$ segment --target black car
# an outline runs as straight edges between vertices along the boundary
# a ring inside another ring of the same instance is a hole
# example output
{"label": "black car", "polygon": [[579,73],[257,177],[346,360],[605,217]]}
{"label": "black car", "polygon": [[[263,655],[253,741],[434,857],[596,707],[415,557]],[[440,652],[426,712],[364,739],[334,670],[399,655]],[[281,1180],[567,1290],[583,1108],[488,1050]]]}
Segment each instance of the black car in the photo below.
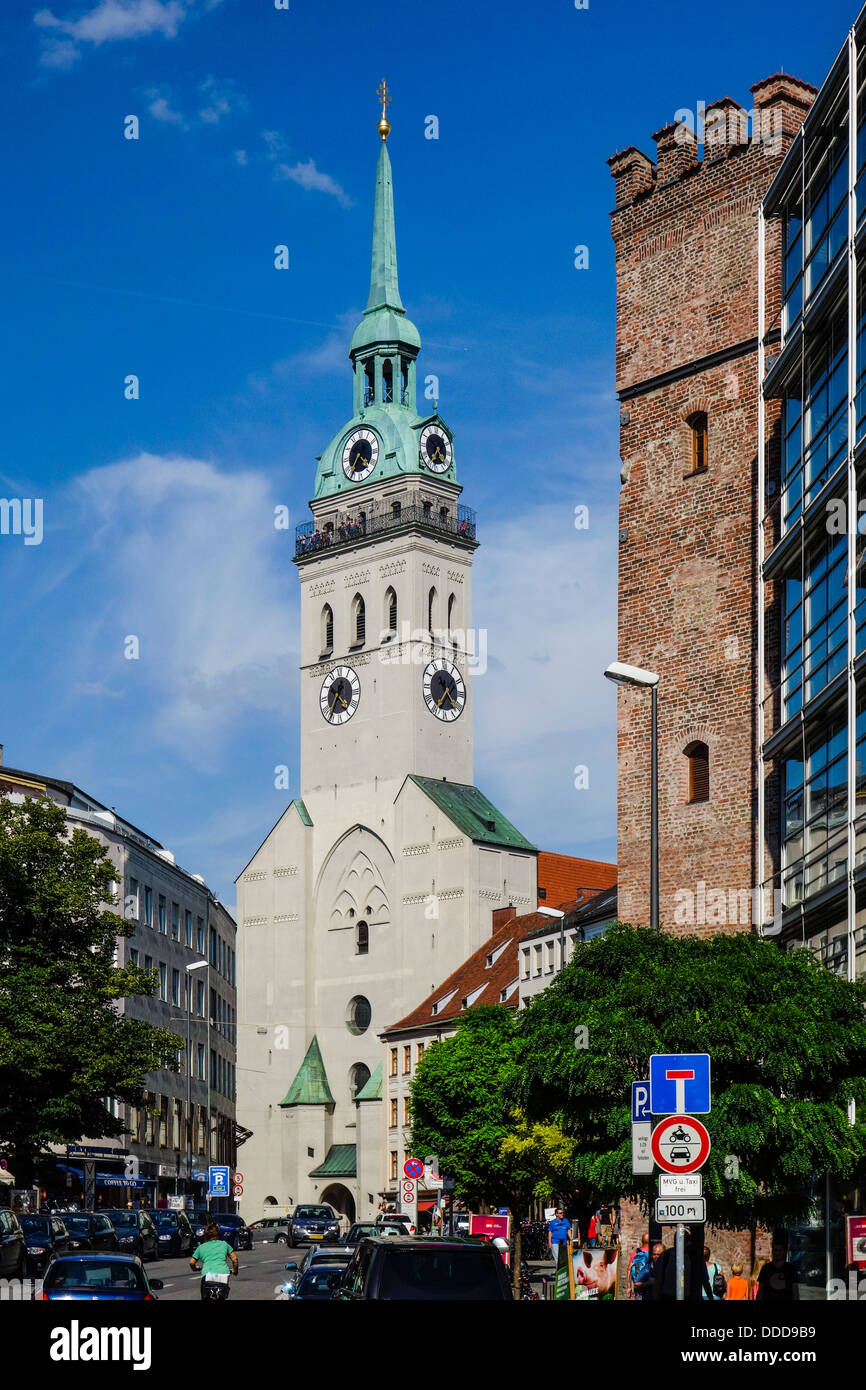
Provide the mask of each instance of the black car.
{"label": "black car", "polygon": [[157,1210],[152,1216],[157,1229],[160,1254],[178,1256],[191,1254],[197,1243],[188,1216],[184,1211],[170,1210]]}
{"label": "black car", "polygon": [[219,1228],[220,1237],[235,1249],[253,1250],[253,1233],[242,1218],[237,1213],[211,1213],[209,1217],[200,1216],[192,1222],[196,1245],[202,1240],[206,1223],[210,1221]]}
{"label": "black car", "polygon": [[462,1238],[365,1237],[355,1250],[339,1287],[333,1291],[336,1297],[345,1300],[438,1301],[443,1300],[476,1301],[511,1301],[513,1296],[507,1270],[499,1252],[490,1244]]}
{"label": "black car", "polygon": [[63,1218],[69,1237],[69,1249],[71,1253],[100,1252],[117,1252],[119,1248],[118,1236],[114,1226],[108,1215],[100,1212],[67,1213]]}
{"label": "black car", "polygon": [[18,1217],[26,1242],[28,1257],[28,1272],[32,1275],[40,1275],[54,1256],[68,1253],[70,1246],[70,1238],[66,1227],[59,1217],[48,1214],[23,1214]]}
{"label": "black car", "polygon": [[8,1209],[0,1209],[0,1278],[13,1279],[23,1279],[27,1277],[28,1259],[26,1240],[17,1216]]}
{"label": "black car", "polygon": [[289,1219],[288,1230],[288,1246],[294,1246],[324,1242],[333,1242],[339,1239],[340,1231],[338,1219],[333,1209],[327,1205],[297,1205]]}
{"label": "black car", "polygon": [[116,1232],[119,1253],[138,1256],[142,1260],[159,1258],[159,1248],[157,1232],[150,1214],[146,1211],[107,1209],[103,1214],[109,1218]]}

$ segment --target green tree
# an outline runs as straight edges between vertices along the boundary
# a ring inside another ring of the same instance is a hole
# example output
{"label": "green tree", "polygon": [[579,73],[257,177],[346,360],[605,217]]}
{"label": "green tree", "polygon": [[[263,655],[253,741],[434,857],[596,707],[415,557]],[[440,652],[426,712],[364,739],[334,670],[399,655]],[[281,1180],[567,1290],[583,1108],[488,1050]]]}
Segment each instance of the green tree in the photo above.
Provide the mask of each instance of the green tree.
{"label": "green tree", "polygon": [[156,978],[139,967],[115,965],[116,937],[132,935],[135,926],[101,905],[111,900],[114,869],[102,845],[79,828],[69,834],[64,810],[47,800],[29,800],[20,805],[0,797],[0,1152],[14,1159],[16,1179],[29,1182],[34,1161],[51,1144],[123,1134],[123,1122],[106,1108],[106,1098],[138,1105],[144,1101],[143,1074],[175,1065],[174,1053],[184,1042],[170,1031],[120,1014],[117,1001],[136,995],[153,995]]}
{"label": "green tree", "polygon": [[530,1190],[532,1197],[550,1205],[556,1200],[563,1200],[569,1208],[575,1206],[579,1198],[575,1186],[574,1163],[577,1147],[576,1138],[565,1134],[558,1124],[551,1122],[530,1122],[518,1107],[510,1111],[511,1130],[502,1141],[499,1157],[504,1170],[521,1191]]}
{"label": "green tree", "polygon": [[525,1165],[502,1160],[502,1145],[513,1129],[512,1106],[504,1095],[515,1066],[515,1035],[513,1011],[500,1005],[474,1007],[460,1018],[455,1035],[426,1048],[412,1083],[412,1148],[417,1155],[437,1154],[441,1172],[455,1181],[455,1192],[476,1209],[481,1202],[506,1205],[515,1213],[525,1207],[531,1196],[533,1178]]}
{"label": "green tree", "polygon": [[646,1075],[652,1053],[708,1052],[712,1060],[712,1112],[707,1121],[713,1148],[703,1174],[712,1223],[729,1227],[797,1221],[808,1211],[810,1185],[825,1172],[847,1180],[862,1166],[866,1152],[866,1124],[849,1124],[847,1106],[853,1098],[861,1116],[866,1098],[866,982],[850,983],[832,974],[805,949],[786,952],[748,932],[683,938],[617,924],[601,937],[579,948],[571,964],[518,1016],[518,1065],[509,1068],[508,1093],[530,1121],[554,1119],[577,1141],[574,1181],[593,1200],[616,1193],[647,1203],[655,1190],[654,1179],[631,1176],[629,1086]]}

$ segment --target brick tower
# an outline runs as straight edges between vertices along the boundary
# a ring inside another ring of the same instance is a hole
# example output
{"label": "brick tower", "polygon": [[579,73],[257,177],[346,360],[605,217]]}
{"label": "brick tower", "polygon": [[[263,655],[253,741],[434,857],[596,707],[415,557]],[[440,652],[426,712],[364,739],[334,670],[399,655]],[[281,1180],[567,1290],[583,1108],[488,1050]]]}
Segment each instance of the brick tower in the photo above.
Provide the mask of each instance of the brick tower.
{"label": "brick tower", "polygon": [[[621,408],[618,655],[621,661],[658,672],[660,919],[663,929],[704,933],[720,926],[743,926],[751,919],[749,894],[756,882],[754,846],[755,754],[755,504],[758,378],[758,208],[815,95],[814,87],[779,73],[753,86],[751,113],[727,97],[705,109],[701,160],[694,132],[682,123],[667,124],[656,135],[656,164],[632,146],[609,159],[617,194],[612,218],[617,284],[616,384]],[[647,691],[621,687],[618,696],[618,811],[619,915],[624,922],[649,923],[650,843],[650,703]],[[769,344],[778,339],[778,226],[767,226],[768,264],[775,268],[767,287]]]}

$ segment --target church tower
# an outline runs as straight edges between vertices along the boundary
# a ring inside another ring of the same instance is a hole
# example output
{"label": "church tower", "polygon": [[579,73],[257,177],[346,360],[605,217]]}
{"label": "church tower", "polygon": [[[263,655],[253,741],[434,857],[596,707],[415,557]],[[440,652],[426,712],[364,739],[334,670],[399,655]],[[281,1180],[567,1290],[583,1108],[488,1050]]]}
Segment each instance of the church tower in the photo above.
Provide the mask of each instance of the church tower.
{"label": "church tower", "polygon": [[369,298],[349,348],[353,413],[318,458],[309,520],[297,527],[295,557],[301,588],[301,748],[299,792],[239,877],[238,1119],[254,1135],[243,1148],[244,1214],[254,1220],[265,1203],[326,1202],[353,1217],[370,1217],[394,1162],[395,1144],[382,1105],[382,1030],[408,1012],[490,935],[492,910],[513,903],[519,910],[536,904],[536,850],[473,784],[472,684],[484,670],[471,628],[471,568],[477,544],[474,513],[460,503],[453,438],[433,399],[419,411],[419,332],[406,313],[398,286],[393,188],[383,82]]}

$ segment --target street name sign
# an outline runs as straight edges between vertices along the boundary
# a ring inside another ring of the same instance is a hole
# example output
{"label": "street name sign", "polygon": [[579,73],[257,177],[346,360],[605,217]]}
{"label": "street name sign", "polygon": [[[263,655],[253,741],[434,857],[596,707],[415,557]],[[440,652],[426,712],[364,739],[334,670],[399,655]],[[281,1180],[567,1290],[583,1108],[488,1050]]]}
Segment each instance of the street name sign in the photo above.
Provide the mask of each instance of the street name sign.
{"label": "street name sign", "polygon": [[667,1118],[655,1127],[652,1134],[651,1145],[652,1154],[658,1166],[668,1173],[691,1173],[700,1169],[706,1161],[711,1147],[709,1134],[702,1122],[689,1115],[678,1114]]}
{"label": "street name sign", "polygon": [[703,1224],[706,1220],[706,1200],[702,1197],[678,1199],[674,1198],[660,1197],[655,1200],[655,1220],[659,1225],[681,1224]]}
{"label": "street name sign", "polygon": [[696,1114],[709,1114],[711,1109],[710,1054],[667,1054],[650,1056],[650,1102],[652,1113],[658,1116],[687,1113]]}
{"label": "street name sign", "polygon": [[649,1103],[650,1090],[648,1081],[640,1081],[632,1083],[631,1107],[632,1175],[652,1174],[655,1166],[651,1150],[652,1116]]}
{"label": "street name sign", "polygon": [[690,1197],[702,1195],[702,1177],[700,1173],[681,1173],[673,1174],[659,1173],[658,1178],[658,1196],[663,1197]]}

